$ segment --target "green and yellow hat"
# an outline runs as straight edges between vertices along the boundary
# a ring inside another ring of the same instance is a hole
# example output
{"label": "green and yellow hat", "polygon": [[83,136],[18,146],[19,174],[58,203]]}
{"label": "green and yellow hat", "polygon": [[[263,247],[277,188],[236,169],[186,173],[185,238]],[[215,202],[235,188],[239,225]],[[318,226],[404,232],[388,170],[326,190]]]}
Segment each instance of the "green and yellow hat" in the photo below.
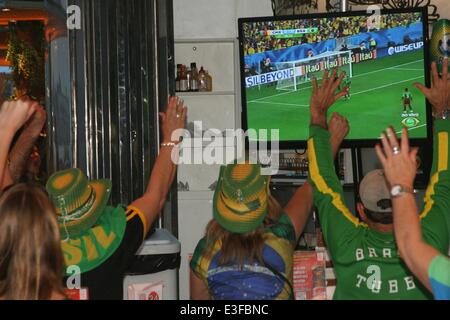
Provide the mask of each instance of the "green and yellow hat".
{"label": "green and yellow hat", "polygon": [[232,164],[221,167],[218,183],[214,194],[213,211],[213,215],[216,221],[225,229],[230,232],[242,234],[250,232],[255,230],[262,225],[264,220],[268,213],[269,193],[269,176],[261,176],[261,165],[243,164]]}
{"label": "green and yellow hat", "polygon": [[89,181],[84,173],[78,169],[74,168],[57,172],[51,176],[46,185],[46,189],[50,196],[56,209],[57,218],[62,238],[66,236],[68,237],[78,235],[84,232],[93,226],[101,215],[109,199],[112,187],[110,180],[99,180]]}

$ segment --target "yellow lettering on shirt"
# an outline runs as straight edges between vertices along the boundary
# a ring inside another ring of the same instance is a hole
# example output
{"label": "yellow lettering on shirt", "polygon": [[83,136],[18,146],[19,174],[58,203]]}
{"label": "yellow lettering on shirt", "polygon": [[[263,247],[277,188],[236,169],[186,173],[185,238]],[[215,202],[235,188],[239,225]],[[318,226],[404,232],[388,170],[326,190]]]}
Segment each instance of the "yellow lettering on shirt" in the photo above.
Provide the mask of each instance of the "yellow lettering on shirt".
{"label": "yellow lettering on shirt", "polygon": [[80,263],[82,259],[82,252],[80,248],[79,247],[81,243],[82,242],[78,239],[74,240],[69,241],[71,242],[61,242],[61,244],[62,250],[64,254],[65,264],[68,265],[76,265]]}
{"label": "yellow lettering on shirt", "polygon": [[109,235],[106,235],[104,228],[99,226],[94,228],[93,228],[92,232],[95,236],[98,243],[105,249],[109,247],[112,244],[116,237],[116,235],[115,233],[111,231]]}
{"label": "yellow lettering on shirt", "polygon": [[88,261],[91,261],[97,258],[98,258],[98,253],[96,248],[92,241],[92,239],[88,236],[83,236],[83,238],[85,245],[87,257]]}

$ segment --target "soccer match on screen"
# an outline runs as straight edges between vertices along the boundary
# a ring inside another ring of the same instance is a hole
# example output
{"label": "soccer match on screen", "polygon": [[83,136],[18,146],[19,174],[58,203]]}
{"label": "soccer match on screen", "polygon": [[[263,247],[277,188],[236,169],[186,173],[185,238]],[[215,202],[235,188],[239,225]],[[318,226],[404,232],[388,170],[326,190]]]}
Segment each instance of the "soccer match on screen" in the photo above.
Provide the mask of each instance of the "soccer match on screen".
{"label": "soccer match on screen", "polygon": [[313,76],[317,78],[319,82],[324,72],[336,68],[340,71],[346,71],[346,75],[339,89],[347,94],[333,106],[330,113],[337,112],[348,118],[350,126],[349,140],[368,140],[377,139],[382,131],[391,124],[398,133],[404,127],[408,127],[411,138],[427,138],[426,101],[413,84],[425,82],[424,63],[424,33],[421,13],[382,14],[376,23],[371,23],[367,16],[355,16],[324,18],[294,19],[252,22],[244,22],[241,27],[243,38],[242,46],[244,61],[247,127],[254,129],[279,129],[280,141],[303,141],[307,139],[309,127],[309,100],[311,96]]}

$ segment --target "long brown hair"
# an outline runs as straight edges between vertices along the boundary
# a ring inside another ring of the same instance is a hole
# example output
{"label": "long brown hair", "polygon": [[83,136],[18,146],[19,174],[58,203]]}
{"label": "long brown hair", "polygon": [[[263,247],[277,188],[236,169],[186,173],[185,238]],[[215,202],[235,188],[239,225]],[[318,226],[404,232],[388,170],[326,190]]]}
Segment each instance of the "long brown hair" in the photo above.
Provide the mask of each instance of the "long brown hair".
{"label": "long brown hair", "polygon": [[223,265],[230,262],[237,263],[242,266],[245,260],[256,261],[264,264],[262,256],[264,244],[266,239],[264,229],[277,220],[281,215],[283,210],[277,200],[270,195],[269,194],[268,210],[268,214],[262,226],[252,232],[244,234],[240,234],[229,232],[219,225],[215,219],[210,221],[206,229],[206,239],[209,249],[206,253],[207,257],[212,254],[213,246],[217,241],[221,241],[220,248],[221,255],[219,260],[219,264]]}
{"label": "long brown hair", "polygon": [[60,239],[55,210],[51,202],[43,190],[39,187],[28,184],[19,184],[7,190],[0,199],[0,298],[10,300],[44,300],[51,299],[53,293],[63,294],[62,284],[63,268],[63,257],[60,245]]}

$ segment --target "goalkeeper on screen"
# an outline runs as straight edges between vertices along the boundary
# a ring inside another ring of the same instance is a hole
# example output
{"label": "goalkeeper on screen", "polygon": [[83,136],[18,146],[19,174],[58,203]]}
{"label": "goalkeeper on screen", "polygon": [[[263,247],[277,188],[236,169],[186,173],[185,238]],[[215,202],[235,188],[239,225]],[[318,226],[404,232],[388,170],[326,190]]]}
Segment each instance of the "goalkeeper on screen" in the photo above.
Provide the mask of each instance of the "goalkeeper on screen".
{"label": "goalkeeper on screen", "polygon": [[[339,85],[338,89],[339,91],[343,90],[345,92],[345,96],[344,96],[346,100],[349,100],[351,95],[350,94],[351,80],[349,76],[347,75],[343,80],[341,84]],[[336,76],[335,80],[336,82],[338,78]]]}
{"label": "goalkeeper on screen", "polygon": [[403,102],[403,113],[406,113],[407,109],[406,111],[407,106],[409,110],[411,112],[413,112],[411,104],[412,100],[413,100],[412,95],[408,88],[405,88],[405,90],[403,94],[401,99]]}
{"label": "goalkeeper on screen", "polygon": [[344,96],[346,100],[349,100],[351,96],[350,92],[351,84],[351,79],[348,75],[343,79],[343,83],[342,84],[346,94]]}

